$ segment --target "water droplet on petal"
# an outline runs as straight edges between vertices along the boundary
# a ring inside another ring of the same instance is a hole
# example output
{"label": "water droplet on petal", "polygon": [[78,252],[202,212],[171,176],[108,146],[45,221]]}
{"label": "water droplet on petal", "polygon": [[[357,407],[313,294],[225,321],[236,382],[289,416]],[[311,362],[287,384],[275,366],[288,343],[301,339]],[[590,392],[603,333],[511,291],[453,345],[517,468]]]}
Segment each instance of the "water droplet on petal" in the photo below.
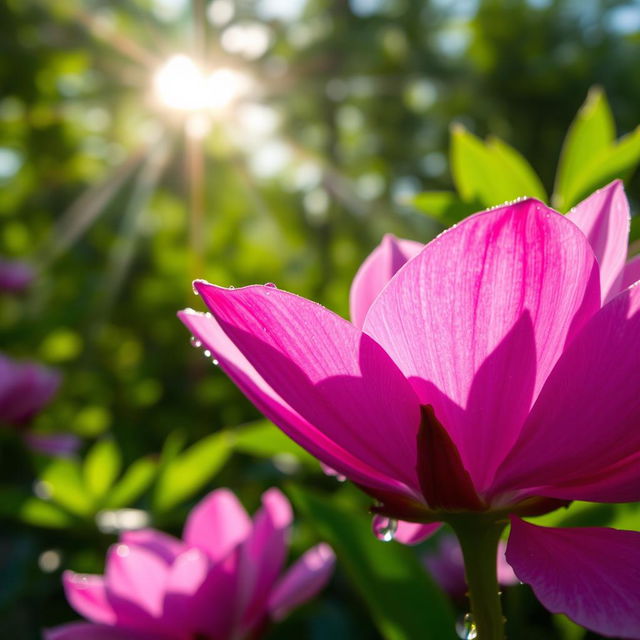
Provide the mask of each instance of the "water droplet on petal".
{"label": "water droplet on petal", "polygon": [[130,549],[128,545],[124,544],[118,544],[116,547],[116,554],[121,557],[126,557],[130,554]]}
{"label": "water droplet on petal", "polygon": [[190,342],[192,346],[196,348],[200,348],[202,345],[201,341],[199,340],[194,336],[193,336],[190,338]]}
{"label": "water droplet on petal", "polygon": [[342,483],[346,482],[347,478],[345,475],[340,474],[336,474],[335,477],[336,481],[340,483]]}
{"label": "water droplet on petal", "polygon": [[461,640],[475,640],[478,636],[477,628],[472,616],[470,613],[466,613],[456,622],[456,633]]}
{"label": "water droplet on petal", "polygon": [[227,288],[230,290],[234,290],[235,288],[236,287],[232,285]]}
{"label": "water droplet on petal", "polygon": [[263,286],[277,289],[277,286],[272,282],[268,282]]}
{"label": "water droplet on petal", "polygon": [[208,350],[204,350],[203,353],[206,358],[210,358],[212,355],[211,351],[207,349]]}
{"label": "water droplet on petal", "polygon": [[380,540],[384,542],[390,542],[394,539],[398,526],[397,520],[381,516],[374,516],[373,527],[375,536]]}
{"label": "water droplet on petal", "polygon": [[214,358],[213,360],[212,358],[212,363],[214,366],[218,366],[219,365],[219,361],[218,360]]}

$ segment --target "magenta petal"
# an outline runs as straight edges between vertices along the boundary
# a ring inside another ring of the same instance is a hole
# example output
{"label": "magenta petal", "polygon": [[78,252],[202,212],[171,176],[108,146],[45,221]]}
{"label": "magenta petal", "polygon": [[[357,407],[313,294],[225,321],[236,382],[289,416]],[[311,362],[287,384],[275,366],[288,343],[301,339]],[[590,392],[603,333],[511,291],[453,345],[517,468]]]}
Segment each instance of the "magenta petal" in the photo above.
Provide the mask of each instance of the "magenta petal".
{"label": "magenta petal", "polygon": [[169,569],[163,558],[145,548],[132,545],[118,544],[111,547],[107,557],[105,579],[107,597],[116,614],[118,624],[124,626],[142,630],[155,630],[161,627],[159,621],[162,616],[164,591]]}
{"label": "magenta petal", "polygon": [[598,265],[584,234],[569,220],[537,201],[528,200],[477,214],[439,236],[403,267],[375,300],[367,315],[364,330],[379,342],[413,384],[423,404],[433,406],[436,416],[449,432],[478,491],[486,491],[499,464],[514,443],[536,395],[567,343],[600,305]]}
{"label": "magenta petal", "polygon": [[328,582],[332,574],[335,563],[335,555],[331,547],[326,544],[322,543],[306,551],[277,583],[270,596],[268,606],[273,619],[280,620],[286,616],[289,612],[315,596]]}
{"label": "magenta petal", "polygon": [[196,281],[196,286],[222,328],[234,345],[235,353],[219,338],[220,330],[213,325],[205,326],[206,319],[186,313],[180,317],[206,344],[234,380],[260,409],[296,441],[334,469],[362,484],[385,489],[402,490],[400,482],[417,490],[418,484],[414,462],[416,455],[416,436],[420,418],[418,402],[410,386],[395,365],[378,345],[348,322],[319,305],[289,293],[265,286],[254,286],[233,290],[227,290]]}
{"label": "magenta petal", "polygon": [[496,491],[531,489],[530,493],[566,499],[603,500],[610,502],[640,500],[640,466],[637,462],[640,446],[640,286],[634,286],[622,292],[598,312],[568,348],[549,377],[524,427],[520,438],[496,476]]}
{"label": "magenta petal", "polygon": [[172,536],[154,529],[141,529],[122,533],[120,537],[120,542],[129,546],[133,545],[144,548],[151,552],[158,557],[162,558],[167,564],[171,564],[175,559],[185,548],[183,542]]}
{"label": "magenta petal", "polygon": [[192,510],[186,523],[183,538],[190,545],[195,546],[205,551],[213,562],[217,562],[225,558],[236,546],[247,538],[251,530],[251,522],[244,508],[233,493],[227,489],[218,489],[207,496]]}
{"label": "magenta petal", "polygon": [[141,634],[133,631],[107,626],[84,623],[80,622],[65,625],[47,630],[43,634],[44,640],[157,640],[157,636],[154,637],[146,634]]}
{"label": "magenta petal", "polygon": [[635,639],[640,637],[640,533],[603,528],[556,529],[536,526],[513,517],[506,557],[519,579],[531,585],[537,597],[546,608],[555,613],[563,613],[582,626],[606,636]]}
{"label": "magenta petal", "polygon": [[253,531],[240,550],[239,585],[243,623],[249,628],[260,620],[266,611],[269,594],[282,569],[286,556],[291,523],[293,516],[288,499],[277,489],[271,488],[262,495],[262,507],[254,517]]}
{"label": "magenta petal", "polygon": [[396,272],[411,258],[418,254],[424,245],[417,242],[397,238],[390,234],[386,234],[379,246],[364,260],[353,280],[350,292],[350,313],[353,324],[360,328],[363,326],[366,314],[373,301]]}
{"label": "magenta petal", "polygon": [[581,229],[590,242],[600,266],[601,295],[604,302],[621,290],[622,274],[627,256],[630,220],[629,205],[624,191],[623,182],[617,180],[597,191],[580,203],[568,213],[567,217]]}
{"label": "magenta petal", "polygon": [[640,280],[640,255],[638,255],[628,261],[624,268],[621,286],[622,290],[630,286]]}
{"label": "magenta petal", "polygon": [[67,570],[63,575],[63,585],[68,602],[78,614],[91,621],[98,623],[113,624],[116,620],[116,616],[107,598],[103,576],[78,574]]}
{"label": "magenta petal", "polygon": [[425,524],[399,521],[394,538],[398,542],[409,545],[414,545],[424,541],[432,535],[442,526],[441,523],[429,523]]}

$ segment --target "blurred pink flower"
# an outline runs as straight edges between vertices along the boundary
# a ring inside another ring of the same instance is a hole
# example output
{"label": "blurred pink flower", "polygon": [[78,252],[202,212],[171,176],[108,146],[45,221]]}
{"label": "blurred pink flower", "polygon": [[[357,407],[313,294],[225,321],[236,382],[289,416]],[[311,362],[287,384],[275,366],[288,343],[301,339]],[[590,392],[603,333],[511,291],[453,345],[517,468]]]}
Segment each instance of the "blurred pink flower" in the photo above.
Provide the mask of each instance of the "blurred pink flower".
{"label": "blurred pink flower", "polygon": [[18,362],[0,353],[0,422],[20,427],[26,424],[49,403],[59,387],[60,381],[59,373],[49,368],[34,362]]}
{"label": "blurred pink flower", "polygon": [[11,293],[20,293],[30,286],[34,278],[33,268],[26,262],[15,260],[7,260],[0,258],[0,292]]}
{"label": "blurred pink flower", "polygon": [[292,515],[289,503],[280,491],[272,488],[263,494],[261,508],[251,520],[233,493],[225,488],[211,493],[194,508],[187,520],[182,541],[152,529],[126,532],[109,551],[104,576],[82,575],[67,571],[63,579],[67,598],[75,610],[91,622],[70,624],[45,632],[46,640],[232,640],[257,639],[271,623],[282,619],[293,609],[311,598],[324,587],[333,570],[334,554],[326,544],[320,544],[307,551],[292,567],[282,574],[287,548]]}
{"label": "blurred pink flower", "polygon": [[[532,198],[476,214],[437,237],[394,274],[369,306],[361,328],[313,302],[268,285],[226,289],[197,280],[194,284],[211,314],[183,311],[179,317],[233,380],[267,417],[325,464],[356,483],[379,502],[377,532],[387,539],[400,519],[396,537],[413,543],[433,532],[453,512],[512,520],[506,558],[521,580],[531,585],[544,606],[602,634],[640,639],[640,533],[601,528],[555,529],[533,525],[520,518],[546,513],[570,501],[633,502],[640,498],[640,285],[620,291],[626,281],[628,206],[620,183],[616,182],[591,196],[566,217]],[[363,313],[358,291],[352,294],[352,307]]]}
{"label": "blurred pink flower", "polygon": [[[454,535],[450,534],[441,536],[437,543],[436,548],[425,553],[423,557],[425,565],[433,577],[443,590],[454,598],[461,598],[465,596],[467,589],[463,556],[459,543]],[[510,586],[518,583],[519,581],[505,557],[506,545],[505,541],[500,541],[498,548],[497,567],[498,583],[502,586]]]}

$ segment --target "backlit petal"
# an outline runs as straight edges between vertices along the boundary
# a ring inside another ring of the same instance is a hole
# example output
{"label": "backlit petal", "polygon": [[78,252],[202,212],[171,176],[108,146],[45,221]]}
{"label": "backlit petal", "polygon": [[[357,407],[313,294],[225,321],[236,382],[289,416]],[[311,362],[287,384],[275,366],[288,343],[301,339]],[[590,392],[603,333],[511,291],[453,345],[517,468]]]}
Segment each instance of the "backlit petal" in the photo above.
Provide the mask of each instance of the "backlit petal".
{"label": "backlit petal", "polygon": [[640,637],[640,533],[602,528],[561,529],[540,527],[513,517],[506,557],[519,579],[531,586],[540,602],[552,612],[565,614],[580,625],[608,637],[636,639]]}

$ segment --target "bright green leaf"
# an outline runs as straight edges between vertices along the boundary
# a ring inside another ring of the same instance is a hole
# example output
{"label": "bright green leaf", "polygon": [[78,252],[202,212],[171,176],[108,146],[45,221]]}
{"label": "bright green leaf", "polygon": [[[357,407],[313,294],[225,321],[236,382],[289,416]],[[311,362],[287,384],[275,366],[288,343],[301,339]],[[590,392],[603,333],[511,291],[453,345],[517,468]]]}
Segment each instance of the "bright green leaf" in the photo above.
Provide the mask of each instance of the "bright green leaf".
{"label": "bright green leaf", "polygon": [[236,450],[256,456],[269,458],[282,454],[292,455],[301,462],[318,469],[318,461],[299,446],[272,423],[266,420],[260,420],[239,428],[231,430],[229,434]]}
{"label": "bright green leaf", "polygon": [[0,515],[16,519],[33,526],[52,528],[63,528],[70,527],[76,522],[72,516],[53,503],[37,498],[26,492],[14,487],[0,489]]}
{"label": "bright green leaf", "polygon": [[86,489],[80,467],[77,462],[66,459],[57,459],[49,464],[40,475],[40,480],[47,489],[53,501],[71,513],[80,516],[90,516],[94,510],[93,499]]}
{"label": "bright green leaf", "polygon": [[580,184],[584,182],[584,174],[589,164],[598,156],[607,151],[613,143],[615,138],[615,128],[612,114],[603,90],[597,87],[590,90],[585,102],[572,123],[565,138],[559,162],[553,198],[553,205],[560,210],[566,211],[577,202],[575,195],[581,191]]}
{"label": "bright green leaf", "polygon": [[335,496],[330,500],[292,486],[289,492],[297,508],[316,531],[319,537],[329,543],[334,549],[338,557],[339,565],[345,570],[353,584],[368,605],[372,618],[386,640],[413,640],[417,639],[452,640],[456,637],[454,630],[455,621],[449,601],[435,585],[430,578],[412,549],[397,543],[384,543],[376,539],[371,530],[371,519],[338,502]]}
{"label": "bright green leaf", "polygon": [[154,509],[161,512],[168,510],[194,495],[210,481],[224,464],[231,453],[232,443],[231,439],[227,433],[218,433],[207,437],[197,443],[162,466],[154,494]]}
{"label": "bright green leaf", "polygon": [[519,153],[505,143],[494,138],[486,143],[467,131],[460,124],[452,127],[451,140],[451,165],[454,182],[461,197],[465,202],[479,201],[483,208],[494,206],[521,197],[536,197],[546,201],[546,194],[540,181],[533,170]]}
{"label": "bright green leaf", "polygon": [[472,213],[482,209],[482,204],[474,202],[470,203],[463,202],[454,192],[438,191],[419,193],[412,201],[412,205],[420,211],[428,215],[447,227],[453,225]]}
{"label": "bright green leaf", "polygon": [[121,456],[116,444],[113,440],[108,438],[99,441],[90,449],[85,459],[84,464],[83,471],[86,484],[88,490],[95,498],[99,499],[103,497],[111,487],[120,473],[122,462]]}
{"label": "bright green leaf", "polygon": [[486,145],[503,176],[504,180],[509,182],[513,189],[514,194],[511,198],[526,196],[536,198],[546,203],[548,197],[545,189],[539,177],[525,158],[516,150],[498,138],[492,137],[487,140]]}
{"label": "bright green leaf", "polygon": [[112,509],[116,509],[131,506],[151,485],[156,475],[158,467],[157,462],[150,458],[141,458],[133,463],[128,468],[121,479],[113,486],[106,499],[105,508]]}

